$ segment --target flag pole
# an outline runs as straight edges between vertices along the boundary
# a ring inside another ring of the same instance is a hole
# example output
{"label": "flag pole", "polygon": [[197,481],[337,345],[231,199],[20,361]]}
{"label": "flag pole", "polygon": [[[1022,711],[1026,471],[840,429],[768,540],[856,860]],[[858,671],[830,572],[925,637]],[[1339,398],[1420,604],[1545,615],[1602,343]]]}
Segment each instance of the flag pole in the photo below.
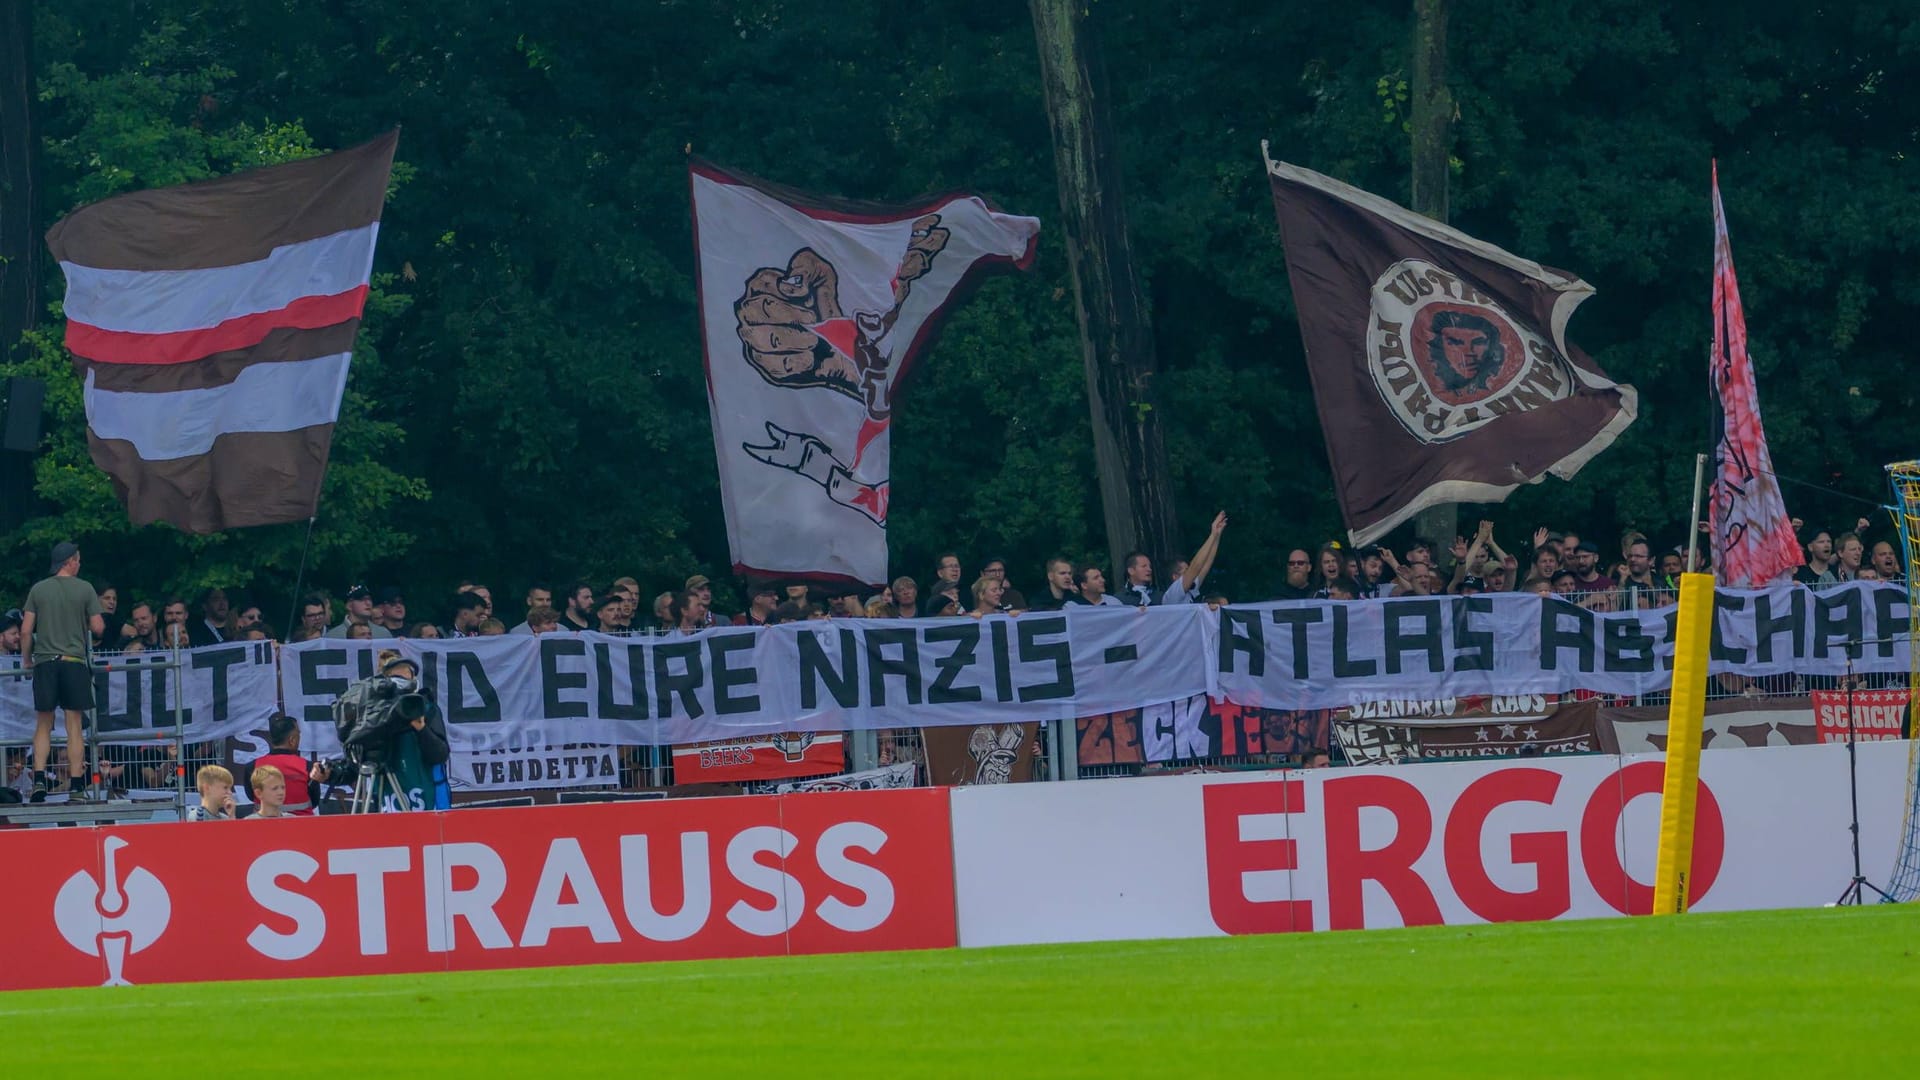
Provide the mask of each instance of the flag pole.
{"label": "flag pole", "polygon": [[[300,600],[305,568],[307,564],[314,527],[318,513],[310,516],[306,530],[293,589],[289,617],[284,632],[284,640],[291,640],[299,616]],[[1696,483],[1696,504],[1698,495]]]}
{"label": "flag pole", "polygon": [[1704,475],[1708,458],[1707,453],[1696,454],[1696,461],[1688,535],[1686,573],[1698,572],[1697,554]]}

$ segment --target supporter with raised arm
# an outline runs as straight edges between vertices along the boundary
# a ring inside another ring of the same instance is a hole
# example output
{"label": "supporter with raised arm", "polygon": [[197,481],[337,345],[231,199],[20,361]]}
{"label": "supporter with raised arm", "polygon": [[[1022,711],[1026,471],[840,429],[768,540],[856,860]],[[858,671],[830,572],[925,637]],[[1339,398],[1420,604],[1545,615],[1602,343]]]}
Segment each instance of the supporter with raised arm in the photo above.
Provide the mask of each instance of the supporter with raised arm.
{"label": "supporter with raised arm", "polygon": [[1064,602],[1069,605],[1106,606],[1125,606],[1120,600],[1106,592],[1104,573],[1099,567],[1088,565],[1079,568],[1075,575],[1077,591]]}
{"label": "supporter with raised arm", "polygon": [[1478,573],[1486,557],[1486,550],[1492,531],[1492,521],[1482,520],[1478,524],[1474,540],[1469,545],[1462,536],[1456,536],[1453,547],[1455,558],[1455,568],[1445,590],[1449,593],[1459,593],[1465,581],[1472,578],[1481,589],[1485,584],[1479,580]]}
{"label": "supporter with raised arm", "polygon": [[1284,578],[1272,600],[1295,600],[1312,598],[1315,591],[1313,579],[1314,563],[1311,555],[1306,549],[1294,548],[1287,553]]}
{"label": "supporter with raised arm", "polygon": [[1213,566],[1217,556],[1220,537],[1229,523],[1225,511],[1219,511],[1211,522],[1209,534],[1186,567],[1175,575],[1161,599],[1162,604],[1178,604],[1194,602],[1198,598],[1199,590]]}

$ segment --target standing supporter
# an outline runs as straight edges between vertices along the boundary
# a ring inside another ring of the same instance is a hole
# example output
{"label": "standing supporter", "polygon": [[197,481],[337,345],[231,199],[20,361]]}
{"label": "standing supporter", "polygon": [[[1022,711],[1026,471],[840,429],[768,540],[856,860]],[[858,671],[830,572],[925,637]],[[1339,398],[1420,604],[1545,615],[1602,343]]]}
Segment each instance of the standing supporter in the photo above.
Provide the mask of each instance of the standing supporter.
{"label": "standing supporter", "polygon": [[629,587],[617,579],[610,587],[610,593],[620,601],[614,618],[615,632],[622,634],[631,634],[634,629],[633,622],[639,601],[637,584]]}
{"label": "standing supporter", "polygon": [[1160,599],[1163,604],[1180,604],[1193,602],[1216,560],[1220,538],[1228,522],[1226,513],[1220,510],[1211,523],[1209,534],[1191,560],[1175,572],[1167,589]]}
{"label": "standing supporter", "polygon": [[11,609],[0,614],[0,659],[9,661],[0,663],[0,667],[15,667],[21,652],[21,626],[23,613],[16,609]]}
{"label": "standing supporter", "polygon": [[1891,582],[1903,581],[1905,577],[1898,553],[1892,543],[1883,540],[1874,543],[1871,553],[1871,562],[1878,575],[1879,580]]}
{"label": "standing supporter", "polygon": [[1572,570],[1578,590],[1586,592],[1603,591],[1611,587],[1612,582],[1599,571],[1599,550],[1597,545],[1590,541],[1583,541],[1578,544],[1573,555]]}
{"label": "standing supporter", "polygon": [[973,606],[969,613],[976,618],[1003,613],[1002,602],[1006,586],[1002,579],[983,576],[976,580],[971,589],[973,600]]}
{"label": "standing supporter", "polygon": [[1581,592],[1580,584],[1574,571],[1563,569],[1556,572],[1552,577],[1549,583],[1550,592],[1556,595],[1573,596]]}
{"label": "standing supporter", "polygon": [[574,582],[568,589],[568,603],[560,618],[561,627],[570,631],[579,632],[589,630],[596,625],[594,617],[594,593],[592,587],[584,582]]}
{"label": "standing supporter", "polygon": [[1314,563],[1311,554],[1304,549],[1295,548],[1289,551],[1286,558],[1285,577],[1272,599],[1277,600],[1309,599],[1314,595],[1315,587],[1313,580]]}
{"label": "standing supporter", "polygon": [[1032,610],[1043,611],[1058,610],[1069,602],[1075,591],[1072,563],[1064,557],[1056,556],[1047,561],[1045,566],[1046,589],[1041,595],[1041,599],[1032,605]]}
{"label": "standing supporter", "polygon": [[102,607],[103,630],[93,638],[96,650],[116,651],[121,648],[124,630],[127,624],[126,616],[120,612],[120,594],[116,585],[108,584],[97,588]]}
{"label": "standing supporter", "polygon": [[[457,594],[453,602],[453,614],[450,631],[446,636],[452,638],[476,636],[480,625],[487,617],[485,600],[476,592],[469,590]],[[618,598],[609,593],[605,602],[617,608]]]}
{"label": "standing supporter", "polygon": [[1105,592],[1106,585],[1103,572],[1098,566],[1081,566],[1076,573],[1077,591],[1065,601],[1066,604],[1096,606],[1125,606],[1119,599]]}
{"label": "standing supporter", "polygon": [[185,600],[177,596],[168,598],[162,606],[162,621],[160,631],[162,647],[171,648],[175,646],[177,637],[182,647],[191,641],[191,635],[187,628],[189,613]]}
{"label": "standing supporter", "polygon": [[912,577],[901,575],[890,584],[894,603],[899,617],[905,619],[916,618],[926,614],[921,604],[918,584]]}
{"label": "standing supporter", "polygon": [[1813,530],[1805,545],[1805,564],[1794,571],[1794,580],[1803,584],[1814,585],[1832,584],[1839,580],[1833,566],[1833,541],[1831,532],[1823,529]]}
{"label": "standing supporter", "polygon": [[706,602],[701,592],[686,590],[673,596],[669,609],[669,618],[673,629],[690,634],[706,629],[709,624]]}
{"label": "standing supporter", "polygon": [[526,624],[530,635],[537,636],[556,632],[561,630],[558,613],[549,608],[537,608],[529,612]]}
{"label": "standing supporter", "polygon": [[314,592],[304,597],[301,604],[300,623],[295,629],[296,636],[292,640],[305,640],[322,636],[325,632],[330,615],[330,603],[322,593]]}
{"label": "standing supporter", "polygon": [[373,598],[371,590],[363,585],[353,585],[346,594],[346,615],[342,623],[326,631],[324,636],[328,638],[349,638],[355,636],[349,632],[351,627],[364,626],[368,628],[367,636],[373,639],[389,639],[394,636],[388,629],[373,623]]}
{"label": "standing supporter", "polygon": [[1122,584],[1117,594],[1124,605],[1140,607],[1151,606],[1155,601],[1151,560],[1144,552],[1134,551],[1127,554],[1122,561]]}
{"label": "standing supporter", "polygon": [[[1343,551],[1337,542],[1329,542],[1321,547],[1316,554],[1316,576],[1314,580],[1315,590],[1314,595],[1318,598],[1329,598],[1331,587],[1344,581],[1344,562]],[[1346,588],[1350,599],[1352,587],[1349,583]]]}
{"label": "standing supporter", "polygon": [[477,629],[477,636],[504,636],[507,631],[506,625],[496,618],[488,617],[481,622]]}
{"label": "standing supporter", "polygon": [[1841,582],[1857,579],[1865,552],[1864,546],[1857,533],[1850,532],[1842,534],[1835,542],[1836,558],[1834,569],[1835,575]]}
{"label": "standing supporter", "polygon": [[989,560],[983,567],[981,573],[982,577],[992,577],[1001,581],[1003,586],[1002,601],[1002,609],[1026,609],[1027,605],[1024,595],[1006,580],[1006,561],[1002,558],[996,557]]}
{"label": "standing supporter", "polygon": [[961,561],[957,553],[948,552],[940,554],[936,561],[936,569],[934,591],[941,592],[943,586],[951,586],[950,592],[957,594],[963,574]]}
{"label": "standing supporter", "polygon": [[552,610],[552,593],[550,587],[543,583],[537,583],[528,589],[524,599],[524,605],[527,616],[521,623],[511,628],[510,633],[520,635],[532,634],[532,614],[540,609]]}
{"label": "standing supporter", "polygon": [[477,596],[482,600],[484,607],[482,618],[492,617],[493,611],[493,603],[490,588],[483,584],[472,582],[462,582],[457,589],[457,593],[471,593]]}
{"label": "standing supporter", "polygon": [[187,623],[189,642],[196,647],[217,644],[228,639],[231,619],[230,602],[224,590],[216,586],[209,586],[198,596],[199,618]]}
{"label": "standing supporter", "polygon": [[287,813],[297,816],[306,816],[315,813],[313,793],[309,783],[311,766],[300,752],[301,735],[298,720],[284,713],[275,713],[269,717],[267,728],[270,751],[253,762],[253,780],[250,784],[256,801],[261,801],[257,781],[262,767],[272,767],[282,775],[285,801],[283,807]]}
{"label": "standing supporter", "polygon": [[406,637],[407,609],[403,591],[399,587],[388,585],[375,592],[372,619],[373,625],[386,629],[393,637]]}
{"label": "standing supporter", "polygon": [[779,594],[771,584],[762,584],[753,588],[750,595],[750,604],[747,611],[733,618],[733,624],[737,626],[761,627],[766,625],[778,605]]}
{"label": "standing supporter", "polygon": [[878,619],[889,619],[898,618],[898,612],[894,605],[881,596],[876,595],[866,602],[864,612],[864,617]]}
{"label": "standing supporter", "polygon": [[346,629],[346,639],[351,640],[373,640],[373,626],[368,623],[354,623],[348,625]]}
{"label": "standing supporter", "polygon": [[248,631],[263,624],[262,611],[258,604],[248,602],[235,605],[231,630],[232,640],[246,640]]}
{"label": "standing supporter", "polygon": [[439,627],[433,623],[421,621],[414,624],[405,636],[419,640],[430,640],[441,639],[443,635]]}
{"label": "standing supporter", "polygon": [[767,622],[770,626],[785,623],[803,621],[810,617],[807,606],[788,600],[777,606]]}
{"label": "standing supporter", "polygon": [[83,741],[83,712],[93,707],[93,678],[88,658],[91,636],[102,631],[104,623],[99,599],[91,585],[78,576],[81,560],[77,545],[65,540],[52,547],[50,576],[32,585],[22,609],[20,631],[23,666],[30,668],[35,711],[33,746],[36,781],[32,801],[43,802],[54,781],[47,768],[55,709],[63,712],[69,752],[68,785],[71,799],[85,799],[85,753]]}
{"label": "standing supporter", "polygon": [[600,599],[595,611],[596,620],[595,631],[605,634],[617,634],[625,632],[620,623],[624,610],[624,601],[618,593],[609,590]]}
{"label": "standing supporter", "polygon": [[696,574],[689,577],[684,584],[683,592],[697,594],[700,600],[703,614],[702,628],[708,628],[728,621],[724,616],[720,616],[715,613],[712,606],[712,590],[710,581],[705,575]]}

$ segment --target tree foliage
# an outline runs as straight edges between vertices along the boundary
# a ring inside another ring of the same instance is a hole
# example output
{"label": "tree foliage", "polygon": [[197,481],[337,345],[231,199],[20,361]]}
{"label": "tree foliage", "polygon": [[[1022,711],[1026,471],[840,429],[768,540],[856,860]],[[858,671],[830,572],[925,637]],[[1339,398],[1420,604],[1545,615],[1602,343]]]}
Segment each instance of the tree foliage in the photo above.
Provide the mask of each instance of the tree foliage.
{"label": "tree foliage", "polygon": [[[629,573],[656,585],[727,566],[700,363],[684,160],[688,149],[793,186],[880,200],[971,187],[1010,209],[1053,219],[1057,205],[1030,23],[1019,0],[934,6],[855,0],[827,7],[771,0],[545,5],[479,0],[126,0],[40,7],[37,32],[46,224],[83,201],[348,145],[399,124],[401,179],[383,221],[376,282],[315,535],[313,577],[408,582],[417,607],[471,575],[507,594],[532,580]],[[1453,222],[1472,234],[1587,277],[1600,291],[1572,321],[1571,336],[1642,394],[1642,419],[1572,483],[1545,482],[1490,512],[1510,538],[1545,520],[1596,534],[1636,525],[1671,543],[1684,535],[1693,455],[1710,447],[1705,364],[1711,248],[1707,163],[1718,156],[1775,462],[1784,474],[1875,499],[1881,463],[1915,455],[1906,424],[1916,392],[1902,362],[1916,302],[1914,144],[1920,133],[1920,15],[1890,4],[1754,2],[1731,21],[1719,4],[1551,0],[1529,5],[1457,5],[1453,18]],[[1183,522],[1196,544],[1216,507],[1233,513],[1219,583],[1236,596],[1264,595],[1285,548],[1336,535],[1339,525],[1257,145],[1271,137],[1275,154],[1405,202],[1411,3],[1132,2],[1098,4],[1135,231],[1167,381],[1169,448]],[[1104,549],[1070,286],[1054,229],[1033,272],[994,279],[958,313],[914,376],[896,426],[892,550],[898,572],[924,571],[941,549],[1007,556],[1027,583],[1047,555],[1094,556]],[[51,430],[36,480],[48,514],[0,542],[12,559],[0,584],[17,592],[54,535],[76,535],[111,576],[177,589],[215,581],[286,595],[305,525],[188,539],[163,528],[131,530],[85,452],[77,386],[59,351],[56,318],[22,364],[51,378]],[[1850,521],[1862,507],[1826,491],[1787,489],[1802,517]]]}

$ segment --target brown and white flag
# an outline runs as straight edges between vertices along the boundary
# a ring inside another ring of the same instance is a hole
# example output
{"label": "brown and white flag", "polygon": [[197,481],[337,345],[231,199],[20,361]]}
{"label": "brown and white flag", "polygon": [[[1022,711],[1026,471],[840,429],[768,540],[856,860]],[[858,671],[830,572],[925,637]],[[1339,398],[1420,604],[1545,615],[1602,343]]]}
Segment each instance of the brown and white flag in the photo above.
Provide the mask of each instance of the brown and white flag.
{"label": "brown and white flag", "polygon": [[1268,159],[1267,166],[1306,355],[1338,497],[1353,542],[1369,544],[1429,506],[1459,502],[1494,502],[1549,473],[1567,480],[1615,439],[1637,415],[1636,391],[1616,382],[1564,338],[1567,320],[1594,289],[1573,275],[1534,263],[1322,174]]}
{"label": "brown and white flag", "polygon": [[66,342],[83,383],[91,457],[109,475],[134,524],[164,521],[194,534],[308,518],[317,506],[355,337],[366,300],[378,227],[398,131],[344,151],[207,181],[122,195],[74,211],[49,230],[47,242],[66,275]]}

